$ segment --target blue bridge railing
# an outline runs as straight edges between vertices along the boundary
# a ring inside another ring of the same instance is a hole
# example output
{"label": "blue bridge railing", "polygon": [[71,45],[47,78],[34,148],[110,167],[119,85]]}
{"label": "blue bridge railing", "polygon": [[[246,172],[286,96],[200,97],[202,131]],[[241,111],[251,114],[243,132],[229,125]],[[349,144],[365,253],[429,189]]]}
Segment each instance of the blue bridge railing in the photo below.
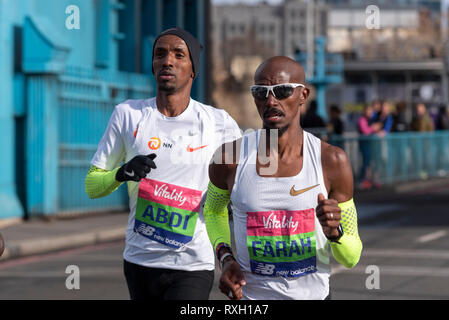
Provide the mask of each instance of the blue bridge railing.
{"label": "blue bridge railing", "polygon": [[65,73],[59,77],[58,103],[59,127],[59,186],[64,186],[64,192],[60,192],[58,198],[58,213],[106,210],[126,208],[128,200],[126,188],[122,188],[117,192],[105,198],[94,200],[88,198],[84,190],[84,179],[90,166],[90,161],[104,132],[114,106],[128,99],[148,99],[154,94],[154,88],[152,84],[152,79],[148,76],[136,74],[95,69],[89,69],[74,67],[68,67]]}
{"label": "blue bridge railing", "polygon": [[364,165],[368,167],[372,174],[373,178],[382,184],[391,184],[402,182],[449,176],[449,130],[426,133],[415,132],[401,133],[391,133],[382,138],[375,136],[363,136],[355,137],[333,136],[329,138],[329,143],[343,148],[349,156],[356,180],[360,179],[361,172]]}

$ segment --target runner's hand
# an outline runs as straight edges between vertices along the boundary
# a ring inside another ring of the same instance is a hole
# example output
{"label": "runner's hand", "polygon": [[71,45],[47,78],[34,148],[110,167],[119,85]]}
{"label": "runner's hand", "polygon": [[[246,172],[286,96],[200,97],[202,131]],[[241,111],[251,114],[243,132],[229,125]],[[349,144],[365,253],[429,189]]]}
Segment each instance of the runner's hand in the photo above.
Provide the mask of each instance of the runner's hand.
{"label": "runner's hand", "polygon": [[317,217],[322,227],[324,233],[326,237],[331,238],[338,237],[339,233],[338,231],[338,227],[340,224],[341,214],[341,210],[338,206],[338,202],[333,199],[325,199],[324,195],[321,192],[318,196],[318,206],[316,207],[316,211]]}
{"label": "runner's hand", "polygon": [[146,156],[142,155],[137,156],[132,159],[128,162],[123,165],[117,172],[116,176],[116,180],[120,182],[131,181],[139,182],[143,178],[145,178],[147,174],[152,170],[150,169],[156,169],[156,165],[153,160],[156,158],[156,154],[153,153]]}
{"label": "runner's hand", "polygon": [[225,261],[219,283],[219,290],[232,300],[240,300],[242,297],[242,288],[246,283],[243,273],[240,268],[240,266],[235,260],[231,258],[227,258]]}

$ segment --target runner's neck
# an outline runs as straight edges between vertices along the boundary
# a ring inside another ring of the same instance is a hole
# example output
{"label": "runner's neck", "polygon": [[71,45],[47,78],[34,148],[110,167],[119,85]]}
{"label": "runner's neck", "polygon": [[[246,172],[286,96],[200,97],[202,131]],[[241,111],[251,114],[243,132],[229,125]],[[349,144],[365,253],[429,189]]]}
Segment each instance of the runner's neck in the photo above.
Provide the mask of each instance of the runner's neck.
{"label": "runner's neck", "polygon": [[183,113],[187,108],[190,102],[190,90],[170,95],[158,92],[156,98],[156,102],[158,111],[165,116],[170,117],[176,117]]}
{"label": "runner's neck", "polygon": [[[277,152],[276,152],[280,159],[285,157],[289,157],[293,154],[300,156],[302,148],[303,140],[303,132],[302,128],[294,130],[288,130],[281,135],[283,136],[278,137],[277,146]],[[267,152],[266,156],[270,156],[270,151],[273,147],[270,148],[270,143],[269,130],[267,131],[266,148],[266,152]]]}

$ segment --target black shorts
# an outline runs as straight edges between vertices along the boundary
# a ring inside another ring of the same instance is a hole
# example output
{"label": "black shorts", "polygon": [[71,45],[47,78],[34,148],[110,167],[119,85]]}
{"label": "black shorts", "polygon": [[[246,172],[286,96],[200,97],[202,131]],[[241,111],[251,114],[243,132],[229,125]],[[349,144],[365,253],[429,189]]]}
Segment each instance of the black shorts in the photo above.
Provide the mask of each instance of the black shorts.
{"label": "black shorts", "polygon": [[208,300],[210,292],[212,288],[214,277],[214,270],[208,271],[209,270],[200,271],[186,271],[166,269],[150,268],[134,264],[124,260],[124,272],[128,287],[131,299],[136,300]]}

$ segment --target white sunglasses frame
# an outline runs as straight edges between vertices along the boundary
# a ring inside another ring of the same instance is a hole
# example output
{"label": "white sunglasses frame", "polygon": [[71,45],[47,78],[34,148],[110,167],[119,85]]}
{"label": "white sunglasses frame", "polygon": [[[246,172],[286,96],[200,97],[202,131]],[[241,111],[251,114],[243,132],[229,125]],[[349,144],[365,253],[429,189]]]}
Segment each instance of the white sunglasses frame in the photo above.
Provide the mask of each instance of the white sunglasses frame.
{"label": "white sunglasses frame", "polygon": [[265,98],[267,99],[269,95],[270,91],[272,93],[273,97],[277,98],[273,90],[273,88],[278,87],[276,86],[288,85],[292,86],[294,89],[298,87],[302,87],[305,88],[307,87],[303,84],[295,83],[284,83],[280,84],[268,86],[264,85],[254,85],[250,86],[250,89],[252,92],[253,88],[259,87],[263,87],[268,89],[267,94]]}

